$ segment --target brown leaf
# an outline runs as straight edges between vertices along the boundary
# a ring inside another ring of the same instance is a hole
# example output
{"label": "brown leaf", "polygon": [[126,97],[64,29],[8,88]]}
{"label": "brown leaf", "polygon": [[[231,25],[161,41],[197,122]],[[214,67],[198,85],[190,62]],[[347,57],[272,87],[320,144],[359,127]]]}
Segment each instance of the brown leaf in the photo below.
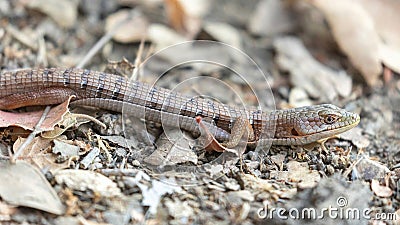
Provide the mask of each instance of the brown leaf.
{"label": "brown leaf", "polygon": [[[35,137],[33,141],[25,148],[23,152],[19,158],[25,159],[28,162],[33,165],[36,165],[38,168],[43,169],[47,168],[52,172],[68,167],[68,160],[63,163],[56,163],[57,155],[49,152],[52,146],[52,139],[47,139],[40,137]],[[25,142],[26,138],[20,138],[13,144],[13,150],[15,151]]]}
{"label": "brown leaf", "polygon": [[[19,113],[0,111],[0,127],[4,127],[15,126],[23,128],[27,130],[33,130],[39,121],[43,114],[44,109],[40,111],[21,113]],[[52,108],[47,115],[39,129],[42,131],[46,131],[53,130],[55,125],[61,121],[62,121],[63,117],[68,111],[68,107],[70,100],[73,96],[71,96],[68,100],[59,105]]]}
{"label": "brown leaf", "polygon": [[185,35],[188,39],[192,39],[200,32],[201,28],[201,18],[204,14],[208,12],[209,4],[205,1],[190,1],[190,2],[183,0],[164,0],[167,17],[170,25],[174,30],[181,34]]}
{"label": "brown leaf", "polygon": [[197,116],[196,118],[196,122],[200,125],[199,126],[201,132],[201,136],[199,138],[204,144],[206,150],[209,151],[215,151],[220,152],[231,151],[233,151],[221,145],[215,138],[209,130],[207,126],[202,122],[202,118],[199,116]]}
{"label": "brown leaf", "polygon": [[187,16],[185,11],[182,5],[179,1],[180,0],[164,0],[168,20],[170,24],[175,30],[179,32],[183,32],[186,31],[185,20]]}
{"label": "brown leaf", "polygon": [[333,1],[327,0],[311,0],[312,4],[322,11],[332,30],[333,35],[341,50],[347,55],[354,66],[356,68],[360,71],[367,83],[371,86],[375,85],[382,70],[380,55],[380,39],[374,27],[373,21],[361,5],[354,1],[342,0]]}

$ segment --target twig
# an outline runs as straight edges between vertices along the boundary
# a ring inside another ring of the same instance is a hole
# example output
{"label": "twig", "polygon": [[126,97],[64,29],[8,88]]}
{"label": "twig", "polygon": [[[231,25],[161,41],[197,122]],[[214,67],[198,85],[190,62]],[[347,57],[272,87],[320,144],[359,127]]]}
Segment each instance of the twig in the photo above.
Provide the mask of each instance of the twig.
{"label": "twig", "polygon": [[47,55],[46,47],[44,38],[41,36],[38,41],[38,49],[37,64],[39,64],[45,67],[47,67],[48,66]]}
{"label": "twig", "polygon": [[11,162],[14,163],[17,158],[21,155],[24,149],[32,142],[34,138],[38,133],[42,132],[41,128],[40,128],[45,119],[49,112],[51,108],[50,106],[47,106],[43,112],[43,113],[40,119],[32,132],[27,138],[24,143],[20,146],[12,157],[9,158],[11,158]]}
{"label": "twig", "polygon": [[131,80],[139,80],[139,69],[142,62],[142,56],[144,49],[144,43],[145,39],[144,36],[141,40],[138,52],[137,53],[137,54],[134,65],[135,66],[132,72]]}
{"label": "twig", "polygon": [[105,129],[108,127],[105,124],[93,117],[85,114],[79,114],[73,113],[75,114],[71,114],[77,118],[82,118],[87,119],[99,125],[103,128]]}
{"label": "twig", "polygon": [[79,68],[83,68],[92,57],[108,42],[119,28],[124,24],[130,20],[135,16],[138,14],[137,10],[132,10],[130,14],[123,20],[122,20],[118,23],[111,29],[99,40],[96,43],[88,52],[76,67]]}

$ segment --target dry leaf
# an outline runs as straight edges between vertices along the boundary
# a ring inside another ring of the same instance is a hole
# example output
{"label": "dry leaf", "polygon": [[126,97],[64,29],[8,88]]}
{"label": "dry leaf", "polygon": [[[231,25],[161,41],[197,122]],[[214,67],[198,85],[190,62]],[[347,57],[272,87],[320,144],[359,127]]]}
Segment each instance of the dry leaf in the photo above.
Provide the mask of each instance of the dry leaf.
{"label": "dry leaf", "polygon": [[250,17],[247,27],[252,34],[258,35],[269,36],[273,36],[278,34],[287,33],[293,29],[294,25],[294,21],[290,16],[290,12],[285,8],[284,1],[278,0],[263,0],[259,1],[254,13]]}
{"label": "dry leaf", "polygon": [[354,1],[342,0],[331,1],[329,0],[312,0],[311,3],[322,11],[332,30],[333,36],[341,49],[349,58],[352,63],[361,73],[369,86],[374,86],[377,82],[382,69],[380,58],[380,39],[375,29],[373,21],[361,5]]}
{"label": "dry leaf", "polygon": [[400,9],[400,2],[397,0],[382,0],[378,1],[374,0],[357,0],[367,12],[370,16],[374,23],[376,31],[381,39],[380,53],[380,57],[383,63],[388,67],[398,73],[400,73],[400,27],[398,21],[400,21],[400,15],[398,12]]}
{"label": "dry leaf", "polygon": [[380,197],[389,197],[393,194],[393,190],[386,186],[384,186],[380,185],[378,180],[374,179],[372,179],[371,182],[371,188],[372,190],[375,194],[376,195]]}
{"label": "dry leaf", "polygon": [[[346,97],[350,95],[352,87],[352,81],[350,76],[344,72],[340,71],[336,71],[320,63],[315,59],[312,56],[308,51],[300,39],[288,36],[279,38],[276,39],[273,44],[277,52],[276,60],[279,66],[282,70],[290,72],[290,81],[294,86],[305,90],[310,97],[317,98],[323,102],[332,101],[339,96]],[[301,103],[305,102],[303,98]]]}
{"label": "dry leaf", "polygon": [[184,9],[179,0],[164,0],[168,20],[170,24],[176,31],[180,32],[184,32],[186,29],[185,21],[186,19],[186,14]]}
{"label": "dry leaf", "polygon": [[270,178],[273,179],[292,182],[296,182],[300,188],[311,188],[316,186],[320,180],[321,179],[319,174],[318,171],[314,170],[310,170],[308,164],[306,163],[300,163],[296,161],[291,161],[287,163],[287,167],[288,171],[271,171],[271,173]]}
{"label": "dry leaf", "polygon": [[108,32],[115,30],[113,35],[113,39],[118,42],[125,43],[129,43],[141,41],[144,37],[145,39],[148,27],[148,22],[146,18],[142,15],[133,15],[132,11],[123,9],[117,12],[108,16],[106,20],[105,30]]}
{"label": "dry leaf", "polygon": [[[31,143],[24,149],[23,153],[19,157],[41,169],[47,169],[52,172],[69,167],[68,166],[68,160],[63,163],[56,163],[57,159],[57,155],[47,151],[52,148],[52,140],[39,137],[35,137]],[[20,138],[13,144],[13,150],[15,151],[27,140],[24,138]]]}
{"label": "dry leaf", "polygon": [[28,2],[28,7],[38,10],[52,18],[56,23],[65,28],[69,28],[73,26],[76,22],[78,14],[78,1],[62,0],[32,0]]}
{"label": "dry leaf", "polygon": [[199,125],[199,127],[201,134],[201,135],[199,138],[199,139],[203,144],[203,145],[207,151],[228,152],[237,152],[235,151],[227,148],[221,145],[215,138],[212,134],[212,133],[206,125],[205,125],[200,116],[198,116],[196,117],[196,121]]}
{"label": "dry leaf", "polygon": [[67,130],[73,126],[76,125],[77,122],[76,117],[75,117],[69,112],[68,112],[64,115],[63,120],[56,124],[56,125],[53,130],[42,132],[41,136],[44,138],[52,139],[57,137],[64,133]]}
{"label": "dry leaf", "polygon": [[[157,208],[159,204],[162,199],[162,196],[166,194],[171,194],[175,192],[181,192],[182,190],[180,186],[176,184],[176,181],[172,179],[162,179],[161,181],[155,180],[151,180],[151,188],[147,185],[141,183],[140,181],[143,177],[143,175],[139,173],[138,173],[133,181],[140,189],[142,193],[143,197],[142,204],[144,206],[149,206],[149,213],[153,215],[157,212]],[[148,176],[147,174],[144,175]],[[146,179],[149,180],[149,178]]]}
{"label": "dry leaf", "polygon": [[63,120],[58,123],[57,123],[53,130],[42,132],[41,136],[44,138],[54,139],[62,134],[67,130],[72,127],[78,127],[82,124],[92,121],[100,125],[104,128],[106,128],[106,125],[89,115],[84,114],[80,114],[70,113],[68,110],[64,115],[62,119]]}
{"label": "dry leaf", "polygon": [[13,205],[30,207],[42,210],[51,213],[59,215],[64,214],[65,208],[61,202],[57,194],[40,171],[25,162],[18,161],[14,164],[8,163],[10,162],[0,161],[0,195],[2,199]]}
{"label": "dry leaf", "polygon": [[170,24],[172,28],[179,33],[183,34],[190,39],[193,39],[201,29],[201,17],[204,15],[208,8],[208,1],[204,0],[200,1],[192,0],[164,0],[167,17]]}
{"label": "dry leaf", "polygon": [[[16,113],[10,112],[0,111],[0,127],[5,127],[14,126],[21,127],[27,130],[33,130],[42,116],[44,111],[29,112],[25,113]],[[66,101],[61,104],[54,107],[50,110],[40,127],[39,130],[46,131],[53,130],[55,125],[62,121],[63,117],[68,111],[68,107],[70,100],[73,96],[69,96],[71,97]]]}
{"label": "dry leaf", "polygon": [[235,27],[230,25],[226,23],[210,22],[208,22],[204,24],[204,31],[205,31],[209,34],[216,40],[231,45],[236,48],[241,49],[242,49],[242,40],[241,36],[239,32]]}
{"label": "dry leaf", "polygon": [[145,159],[145,162],[150,164],[159,166],[172,165],[176,165],[180,163],[191,162],[197,165],[198,158],[194,151],[190,147],[190,137],[185,135],[180,129],[173,128],[169,129],[164,129],[164,133],[158,138],[156,143],[157,149],[150,155]]}
{"label": "dry leaf", "polygon": [[56,154],[60,153],[62,155],[60,156],[73,157],[78,157],[79,153],[80,147],[66,143],[62,141],[58,140],[53,140],[54,144],[53,150],[52,152]]}
{"label": "dry leaf", "polygon": [[64,184],[70,188],[76,190],[83,191],[90,190],[98,194],[103,197],[114,197],[121,196],[122,194],[116,183],[111,180],[105,176],[99,173],[93,171],[81,170],[76,170],[69,169],[65,170],[59,171],[54,174],[56,182],[60,184]]}

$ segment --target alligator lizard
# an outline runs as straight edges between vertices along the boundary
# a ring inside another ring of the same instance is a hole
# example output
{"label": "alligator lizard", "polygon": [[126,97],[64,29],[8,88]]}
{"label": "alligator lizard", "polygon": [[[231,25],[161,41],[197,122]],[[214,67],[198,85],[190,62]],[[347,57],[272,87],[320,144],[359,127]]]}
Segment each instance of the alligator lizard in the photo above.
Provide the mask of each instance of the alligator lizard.
{"label": "alligator lizard", "polygon": [[252,129],[254,140],[249,140],[264,145],[270,143],[276,145],[304,145],[334,136],[355,127],[360,121],[359,115],[342,109],[330,104],[325,104],[265,112],[255,109],[245,109],[238,107],[229,106],[209,100],[199,98],[189,97],[170,90],[137,81],[131,81],[121,76],[83,69],[42,68],[44,69],[26,69],[13,72],[3,72],[0,76],[0,109],[8,110],[30,105],[46,105],[62,103],[69,95],[76,95],[75,100],[70,104],[91,106],[119,112],[124,111],[136,117],[170,126],[177,126],[192,133],[199,134],[199,127],[194,118],[199,115],[210,127],[214,127],[213,134],[218,141],[228,141],[235,121],[239,118],[246,118]]}

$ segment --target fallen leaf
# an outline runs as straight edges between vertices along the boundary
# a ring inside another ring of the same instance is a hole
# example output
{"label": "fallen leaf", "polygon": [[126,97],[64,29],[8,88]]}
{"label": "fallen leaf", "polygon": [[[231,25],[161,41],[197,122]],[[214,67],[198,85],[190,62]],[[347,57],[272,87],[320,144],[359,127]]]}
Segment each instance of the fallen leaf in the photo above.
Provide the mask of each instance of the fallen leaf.
{"label": "fallen leaf", "polygon": [[376,195],[380,197],[388,197],[392,196],[393,192],[394,191],[390,188],[389,187],[380,185],[378,180],[374,179],[372,179],[371,182],[371,188],[372,190],[375,194]]}
{"label": "fallen leaf", "polygon": [[151,188],[140,183],[137,184],[138,186],[141,190],[143,196],[142,205],[145,206],[149,206],[149,210],[150,214],[154,215],[157,211],[157,207],[161,201],[161,197],[166,194],[171,194],[175,192],[180,192],[181,190],[180,186],[179,186],[174,182],[166,180],[163,181],[153,180],[151,182]]}
{"label": "fallen leaf", "polygon": [[400,20],[400,17],[398,13],[400,9],[400,2],[396,0],[382,0],[378,1],[372,0],[358,0],[359,4],[363,7],[370,16],[374,23],[376,31],[381,39],[380,52],[380,57],[383,63],[388,67],[398,73],[400,73],[400,29],[398,21]]}
{"label": "fallen leaf", "polygon": [[157,51],[163,49],[172,45],[178,44],[189,40],[189,38],[187,38],[170,28],[162,24],[161,24],[154,23],[149,26],[148,32],[148,36],[151,41],[155,44],[155,50]]}
{"label": "fallen leaf", "polygon": [[[36,166],[41,169],[47,169],[52,172],[54,172],[58,170],[63,169],[68,167],[68,161],[61,163],[57,163],[57,155],[49,152],[52,147],[52,139],[47,139],[40,137],[35,137],[31,143],[25,148],[19,158],[23,159],[27,162],[31,163],[31,164]],[[13,146],[13,150],[15,151],[27,140],[24,138],[18,138],[16,142],[15,142]]]}
{"label": "fallen leaf", "polygon": [[83,114],[70,113],[68,110],[63,116],[61,122],[57,123],[53,130],[42,132],[41,135],[44,139],[45,138],[53,139],[61,135],[67,130],[72,127],[78,127],[82,124],[92,121],[96,123],[106,129],[106,125],[99,121],[95,118],[89,115]]}
{"label": "fallen leaf", "polygon": [[290,161],[286,164],[287,166],[287,170],[289,171],[271,171],[271,173],[270,178],[273,179],[285,181],[296,182],[300,188],[311,188],[316,186],[320,180],[321,179],[319,174],[318,171],[314,170],[310,170],[308,164],[306,163],[300,163],[296,161]]}
{"label": "fallen leaf", "polygon": [[186,30],[186,26],[185,21],[187,16],[185,11],[179,0],[164,0],[167,17],[170,24],[175,30],[179,32],[183,32]]}
{"label": "fallen leaf", "polygon": [[66,112],[66,113],[63,117],[63,119],[54,126],[52,130],[46,131],[41,133],[41,136],[44,138],[52,139],[57,137],[61,135],[67,130],[72,127],[77,123],[76,117],[72,116],[73,114],[69,113],[71,112]]}
{"label": "fallen leaf", "polygon": [[176,165],[180,163],[191,162],[197,165],[198,158],[194,151],[190,148],[189,141],[189,137],[185,137],[184,133],[179,129],[168,129],[167,133],[165,132],[160,136],[155,144],[157,148],[152,154],[145,158],[144,162],[153,165],[161,166],[170,165]]}
{"label": "fallen leaf", "polygon": [[29,207],[45,211],[51,213],[59,215],[64,214],[65,208],[54,190],[40,171],[34,167],[22,161],[18,161],[14,164],[8,163],[10,162],[0,161],[0,184],[0,195],[2,199],[13,205]]}
{"label": "fallen leaf", "polygon": [[[33,130],[39,121],[43,114],[44,110],[40,111],[31,112],[23,113],[5,112],[0,110],[0,127],[5,127],[14,126],[21,127],[27,130]],[[73,96],[71,96],[68,100],[50,109],[46,117],[38,130],[45,131],[53,130],[55,125],[62,121],[64,116],[68,111],[68,106],[70,101]]]}
{"label": "fallen leaf", "polygon": [[236,151],[227,148],[220,144],[215,138],[213,134],[215,132],[210,131],[210,128],[203,122],[201,117],[199,116],[196,117],[196,122],[198,123],[200,130],[201,134],[199,138],[200,141],[204,147],[207,151],[227,152],[232,152],[236,153]]}
{"label": "fallen leaf", "polygon": [[249,30],[252,34],[266,36],[272,36],[283,33],[286,33],[292,30],[294,26],[294,22],[290,15],[290,11],[286,9],[284,1],[276,0],[263,0],[258,2],[258,4],[255,8],[255,12],[251,15],[247,26]]}
{"label": "fallen leaf", "polygon": [[32,0],[28,2],[28,7],[39,11],[47,15],[55,21],[56,23],[65,28],[69,28],[73,26],[76,22],[78,14],[78,1],[62,0]]}
{"label": "fallen leaf", "polygon": [[54,145],[53,149],[53,153],[57,154],[60,153],[62,157],[63,156],[72,157],[77,157],[80,149],[80,147],[66,143],[62,141],[56,139],[54,140],[53,141]]}
{"label": "fallen leaf", "polygon": [[236,48],[241,49],[242,49],[242,41],[243,41],[239,32],[235,27],[230,25],[226,23],[210,22],[206,22],[208,23],[204,23],[204,25],[203,29],[216,40],[230,45]]}
{"label": "fallen leaf", "polygon": [[331,28],[333,36],[341,49],[349,58],[352,63],[361,73],[368,84],[368,85],[373,86],[377,83],[379,75],[382,71],[380,56],[380,39],[375,29],[373,20],[371,18],[359,3],[354,1],[340,0],[335,1],[325,0],[313,0],[309,1],[320,10],[324,15]]}
{"label": "fallen leaf", "polygon": [[197,35],[201,28],[201,17],[205,14],[207,10],[209,5],[207,0],[197,1],[199,0],[164,0],[167,18],[172,28],[179,33],[183,34],[190,39],[192,39]]}
{"label": "fallen leaf", "polygon": [[99,173],[93,171],[81,170],[77,170],[67,169],[65,170],[57,171],[54,175],[56,181],[60,184],[64,184],[68,187],[75,190],[84,191],[90,190],[98,194],[103,197],[116,197],[122,195],[121,190],[118,188],[116,183],[111,180],[107,177]]}
{"label": "fallen leaf", "polygon": [[315,59],[312,56],[305,47],[299,38],[292,37],[282,37],[276,39],[273,44],[277,52],[276,60],[279,66],[282,70],[290,72],[290,80],[293,85],[306,91],[308,95],[314,98],[319,98],[320,101],[325,102],[331,102],[339,96],[346,97],[350,95],[352,87],[352,80],[349,75],[342,71],[336,71],[320,63]]}
{"label": "fallen leaf", "polygon": [[138,141],[135,139],[128,139],[122,136],[100,136],[101,138],[110,142],[114,144],[125,148],[132,149],[137,149],[139,145]]}
{"label": "fallen leaf", "polygon": [[139,42],[146,37],[147,30],[149,25],[147,19],[143,15],[139,15],[133,14],[132,10],[123,9],[118,11],[115,13],[108,16],[106,20],[105,30],[108,32],[113,32],[113,39],[118,42],[125,43]]}

